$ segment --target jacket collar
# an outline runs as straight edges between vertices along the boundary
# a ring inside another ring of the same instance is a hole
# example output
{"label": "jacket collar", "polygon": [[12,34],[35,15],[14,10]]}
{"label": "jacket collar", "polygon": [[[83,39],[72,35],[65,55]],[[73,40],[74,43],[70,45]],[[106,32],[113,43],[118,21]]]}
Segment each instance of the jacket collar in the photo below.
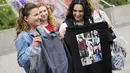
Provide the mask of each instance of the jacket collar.
{"label": "jacket collar", "polygon": [[28,34],[32,36],[33,37],[35,37],[37,34],[31,29],[32,30],[28,31]]}

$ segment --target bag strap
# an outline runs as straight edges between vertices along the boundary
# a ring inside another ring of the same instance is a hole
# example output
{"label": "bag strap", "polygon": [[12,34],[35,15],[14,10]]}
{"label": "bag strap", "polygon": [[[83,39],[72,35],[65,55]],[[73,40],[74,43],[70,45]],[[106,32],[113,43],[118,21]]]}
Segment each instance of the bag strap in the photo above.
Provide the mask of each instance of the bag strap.
{"label": "bag strap", "polygon": [[43,30],[44,28],[45,32],[50,33],[50,31],[48,31],[43,25]]}
{"label": "bag strap", "polygon": [[96,11],[98,13],[101,18],[103,18],[98,8]]}

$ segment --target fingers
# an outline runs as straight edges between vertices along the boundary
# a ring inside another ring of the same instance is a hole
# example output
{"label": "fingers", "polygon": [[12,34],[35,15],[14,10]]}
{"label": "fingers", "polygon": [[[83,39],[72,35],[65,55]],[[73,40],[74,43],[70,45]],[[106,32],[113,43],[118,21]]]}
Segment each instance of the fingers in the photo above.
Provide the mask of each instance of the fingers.
{"label": "fingers", "polygon": [[108,24],[108,28],[112,28],[112,25],[110,24]]}
{"label": "fingers", "polygon": [[60,39],[63,39],[66,31],[66,29],[61,29],[60,34]]}
{"label": "fingers", "polygon": [[60,34],[60,38],[61,40],[65,37],[64,36],[63,34]]}
{"label": "fingers", "polygon": [[37,36],[39,37],[34,37],[33,40],[35,42],[41,42],[42,41],[41,37]]}
{"label": "fingers", "polygon": [[41,37],[37,36],[39,37],[34,37],[33,40],[32,45],[36,47],[38,47],[40,43],[41,41],[42,43],[42,41]]}

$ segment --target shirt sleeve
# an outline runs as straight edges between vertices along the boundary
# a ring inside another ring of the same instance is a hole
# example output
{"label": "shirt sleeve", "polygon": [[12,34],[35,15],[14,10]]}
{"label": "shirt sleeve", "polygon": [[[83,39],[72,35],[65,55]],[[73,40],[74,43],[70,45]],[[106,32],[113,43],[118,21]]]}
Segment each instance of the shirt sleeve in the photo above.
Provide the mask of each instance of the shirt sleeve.
{"label": "shirt sleeve", "polygon": [[16,40],[15,44],[16,46],[17,52],[18,50],[17,56],[18,64],[22,67],[24,67],[29,66],[30,62],[29,61],[29,57],[31,50],[35,47],[33,45],[29,45],[28,42],[24,41],[26,40],[22,38],[18,38],[20,39]]}
{"label": "shirt sleeve", "polygon": [[60,35],[64,35],[66,31],[67,24],[65,23],[61,24],[61,25],[59,29]]}

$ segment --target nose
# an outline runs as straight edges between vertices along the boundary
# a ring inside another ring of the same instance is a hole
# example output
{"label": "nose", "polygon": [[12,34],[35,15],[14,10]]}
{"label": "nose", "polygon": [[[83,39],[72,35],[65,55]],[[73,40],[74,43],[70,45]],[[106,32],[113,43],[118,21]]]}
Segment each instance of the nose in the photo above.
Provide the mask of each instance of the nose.
{"label": "nose", "polygon": [[39,13],[38,18],[41,19],[42,17],[41,13],[40,15]]}
{"label": "nose", "polygon": [[47,13],[43,12],[41,13],[40,14],[40,18],[42,18],[46,16],[46,14]]}
{"label": "nose", "polygon": [[78,12],[75,13],[76,17],[77,16],[81,14]]}

